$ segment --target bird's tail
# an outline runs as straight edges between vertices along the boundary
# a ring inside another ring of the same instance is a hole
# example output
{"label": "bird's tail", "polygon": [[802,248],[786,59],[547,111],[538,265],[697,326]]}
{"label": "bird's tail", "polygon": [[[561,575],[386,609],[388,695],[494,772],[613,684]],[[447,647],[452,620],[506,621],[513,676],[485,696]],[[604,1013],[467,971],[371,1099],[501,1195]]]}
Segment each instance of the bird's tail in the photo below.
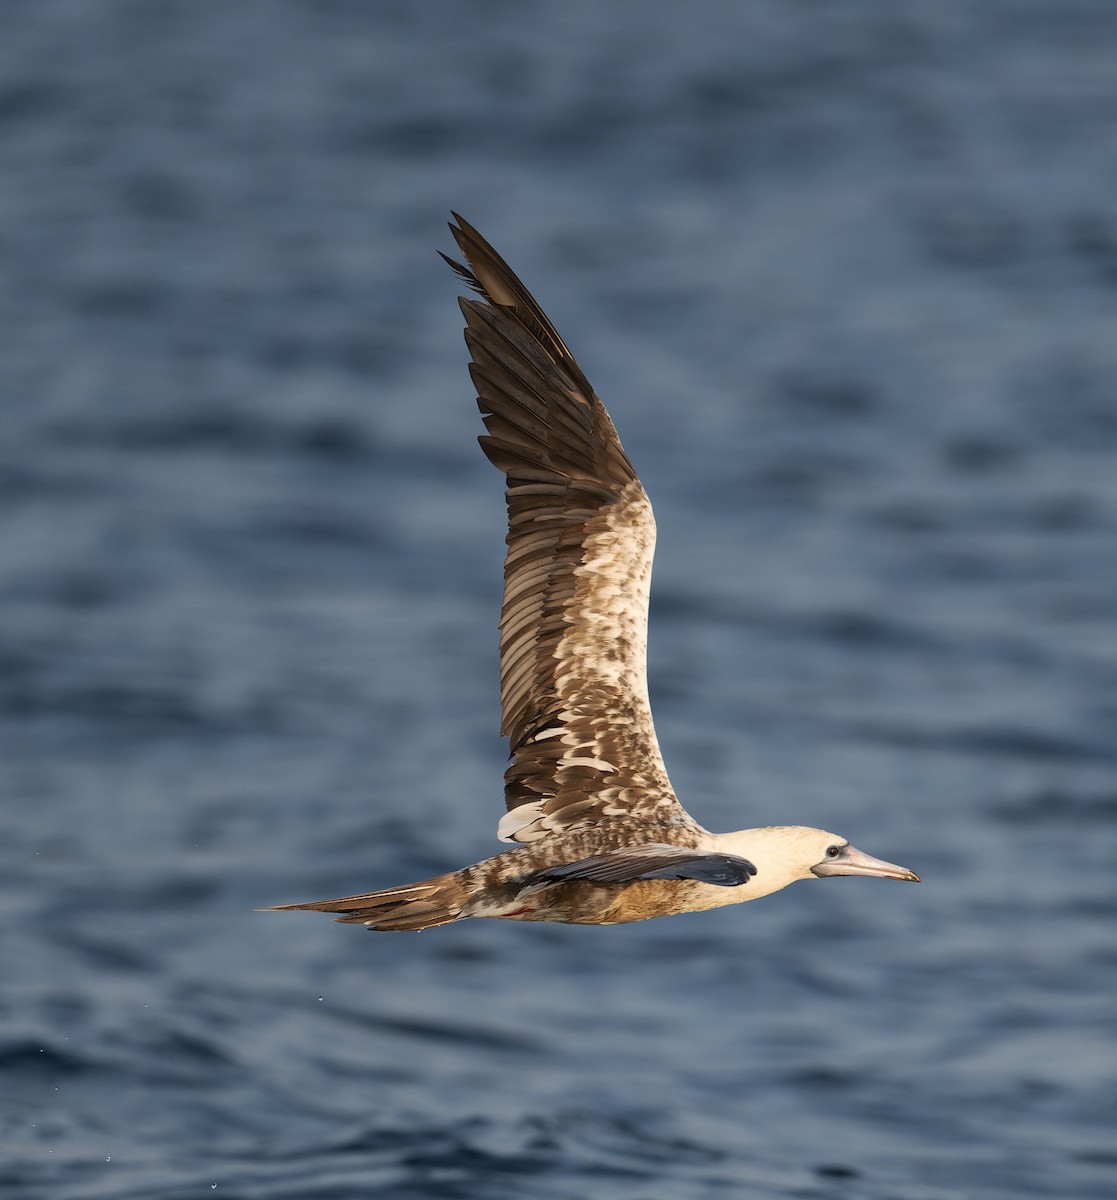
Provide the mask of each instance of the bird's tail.
{"label": "bird's tail", "polygon": [[308,910],[342,914],[335,919],[342,923],[366,924],[370,929],[385,931],[418,931],[439,926],[461,919],[468,894],[461,872],[452,872],[421,882],[374,892],[321,901],[282,905],[264,911]]}

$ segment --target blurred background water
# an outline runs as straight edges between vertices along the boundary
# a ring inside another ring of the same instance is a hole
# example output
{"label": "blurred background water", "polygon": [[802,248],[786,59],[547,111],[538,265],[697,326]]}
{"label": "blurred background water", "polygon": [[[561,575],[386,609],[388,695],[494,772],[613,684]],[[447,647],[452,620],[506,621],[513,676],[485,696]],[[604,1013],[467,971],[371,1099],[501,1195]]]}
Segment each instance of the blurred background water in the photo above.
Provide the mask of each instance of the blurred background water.
{"label": "blurred background water", "polygon": [[[417,1197],[532,1198],[826,1197],[916,1199],[1116,1196],[1117,504],[1117,8],[1103,0],[595,3],[303,0],[7,0],[0,23],[0,816],[0,1192],[14,1200]],[[489,235],[544,303],[606,401],[658,510],[650,679],[664,753],[683,802],[712,829],[785,821],[818,824],[924,874],[921,888],[852,880],[793,888],[757,905],[609,930],[468,922],[419,937],[379,935],[253,907],[400,883],[489,855],[501,806],[495,635],[504,529],[500,479],[482,459],[452,278],[435,255],[454,207]]]}

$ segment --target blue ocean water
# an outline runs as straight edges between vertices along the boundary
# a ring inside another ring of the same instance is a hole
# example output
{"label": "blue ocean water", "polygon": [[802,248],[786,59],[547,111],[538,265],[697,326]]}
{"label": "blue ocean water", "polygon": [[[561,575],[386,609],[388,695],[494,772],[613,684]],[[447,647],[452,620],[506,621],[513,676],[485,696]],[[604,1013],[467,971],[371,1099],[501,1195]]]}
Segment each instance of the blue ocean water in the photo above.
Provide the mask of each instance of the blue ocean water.
{"label": "blue ocean water", "polygon": [[[15,1200],[257,1200],[836,1197],[851,1200],[1083,1199],[1117,1196],[1117,889],[1117,335],[1117,9],[1101,0],[898,3],[426,3],[9,0],[0,47],[0,1060],[0,1193]],[[715,830],[775,822],[819,824],[924,875],[920,888],[853,879],[800,886],[749,906],[609,930],[467,922],[419,936],[378,935],[255,907],[400,883],[489,855],[501,806],[495,635],[503,544],[501,480],[482,459],[453,280],[437,257],[451,207],[485,231],[544,303],[606,402],[655,503],[660,530],[649,659],[659,734],[676,789],[695,816]]]}

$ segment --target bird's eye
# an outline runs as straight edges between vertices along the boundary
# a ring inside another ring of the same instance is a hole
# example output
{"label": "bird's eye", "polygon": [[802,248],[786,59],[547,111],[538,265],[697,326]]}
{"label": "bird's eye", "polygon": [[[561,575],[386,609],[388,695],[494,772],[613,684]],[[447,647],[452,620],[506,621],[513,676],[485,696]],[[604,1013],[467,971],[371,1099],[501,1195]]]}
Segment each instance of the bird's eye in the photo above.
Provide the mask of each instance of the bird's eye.
{"label": "bird's eye", "polygon": [[841,853],[841,846],[834,844],[827,848],[826,853],[826,857],[832,859],[836,858]]}

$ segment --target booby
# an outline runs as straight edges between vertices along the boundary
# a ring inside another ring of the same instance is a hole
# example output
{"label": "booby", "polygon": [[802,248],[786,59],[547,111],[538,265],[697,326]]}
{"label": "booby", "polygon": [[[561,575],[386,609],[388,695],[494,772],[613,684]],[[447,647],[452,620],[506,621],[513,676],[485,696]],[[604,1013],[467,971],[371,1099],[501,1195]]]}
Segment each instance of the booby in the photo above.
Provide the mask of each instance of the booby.
{"label": "booby", "polygon": [[754,900],[803,879],[851,874],[917,882],[914,871],[864,854],[839,835],[804,826],[770,826],[720,834],[706,831],[681,806],[668,779],[654,728],[646,681],[646,630],[655,527],[650,503],[602,403],[545,313],[508,265],[470,224],[455,214],[451,231],[466,263],[441,256],[479,298],[461,298],[471,374],[487,434],[478,439],[487,457],[505,475],[509,524],[500,628],[501,733],[510,741],[510,762],[505,774],[505,812],[497,836],[513,847],[473,865],[416,883],[328,900],[278,906],[340,914],[336,920],[391,931],[421,930],[472,917],[593,924],[623,923]]}

